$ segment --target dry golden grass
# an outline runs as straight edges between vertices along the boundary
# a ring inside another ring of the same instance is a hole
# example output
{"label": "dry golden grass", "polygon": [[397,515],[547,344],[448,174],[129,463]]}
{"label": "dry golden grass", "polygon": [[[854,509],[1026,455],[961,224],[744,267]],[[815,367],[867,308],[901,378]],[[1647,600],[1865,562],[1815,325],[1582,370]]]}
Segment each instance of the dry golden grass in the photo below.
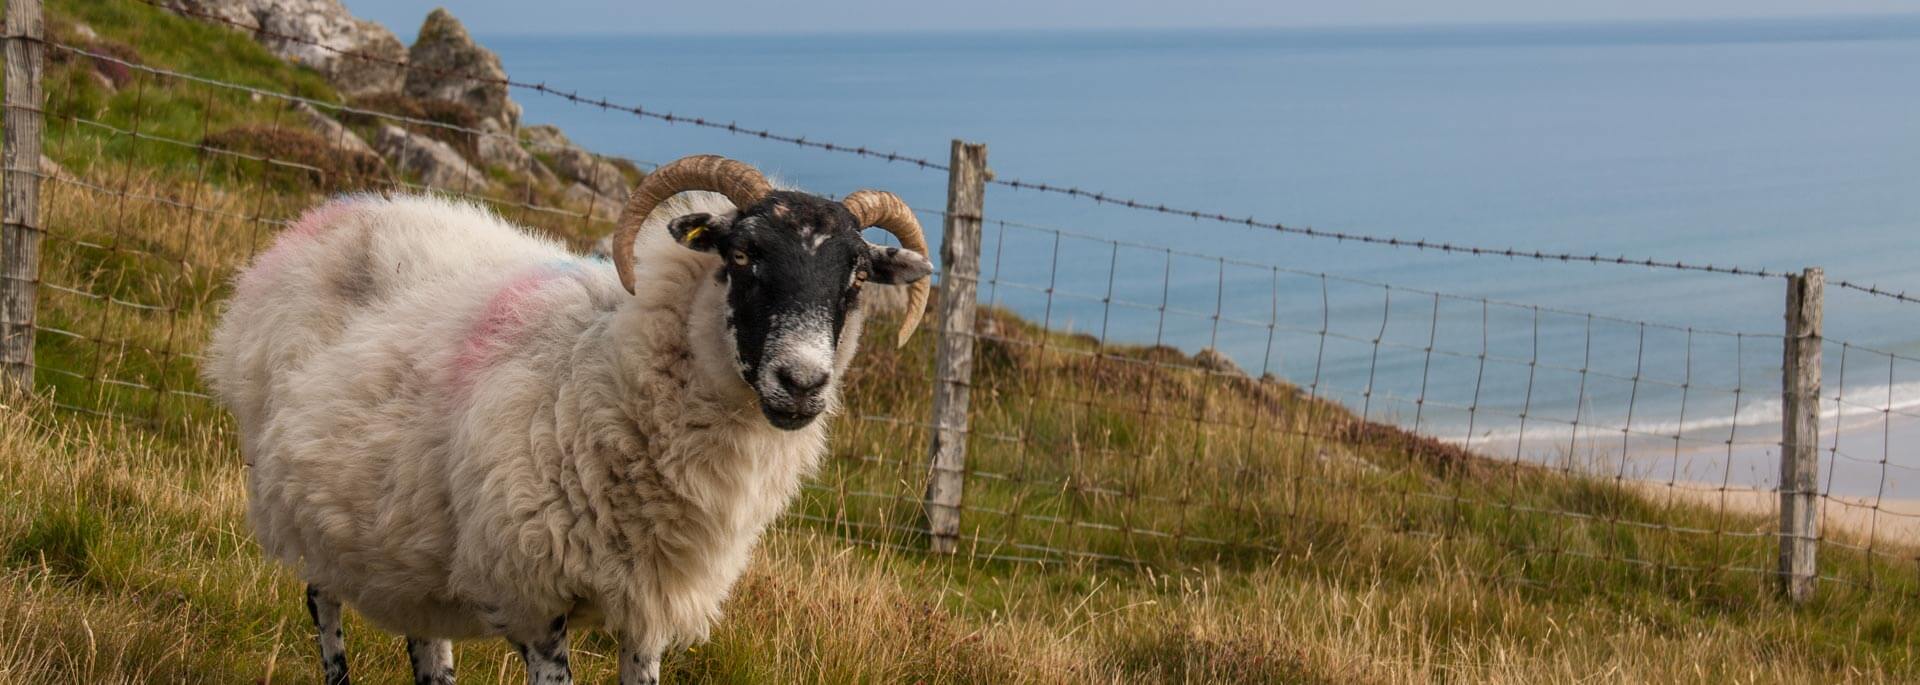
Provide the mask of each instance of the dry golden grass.
{"label": "dry golden grass", "polygon": [[[1869,682],[1901,679],[1911,666],[1881,661],[1890,652],[1863,648],[1853,655],[1813,646],[1815,634],[1844,625],[1807,613],[1760,608],[1729,613],[1683,604],[1623,606],[1604,597],[1551,598],[1479,581],[1446,566],[1442,552],[1421,583],[1371,579],[1368,568],[1321,576],[1284,562],[1253,570],[1198,566],[1169,572],[1092,566],[1040,567],[872,550],[802,524],[773,531],[737,592],[713,641],[667,659],[667,674],[677,681],[762,682],[1116,682],[1120,681],[1249,682]],[[296,580],[260,558],[241,525],[243,491],[238,456],[217,426],[165,436],[16,399],[0,410],[0,535],[8,544],[0,584],[0,679],[9,682],[313,682],[317,674]],[[354,669],[370,683],[404,678],[400,641],[355,622],[348,624]],[[501,643],[462,643],[459,653],[463,682],[516,682],[520,668]],[[611,644],[591,637],[579,641],[578,670],[584,682],[609,681]]]}
{"label": "dry golden grass", "polygon": [[[1920,680],[1920,658],[1910,637],[1920,630],[1920,582],[1910,564],[1823,549],[1823,571],[1856,584],[1826,582],[1816,603],[1796,609],[1773,599],[1767,576],[1737,570],[1772,564],[1767,512],[1719,509],[1535,468],[1499,465],[1355,416],[1288,385],[1208,372],[1180,350],[1102,345],[993,311],[978,353],[963,554],[927,556],[918,499],[925,477],[931,335],[897,351],[877,324],[850,383],[851,408],[834,427],[830,460],[789,517],[770,533],[710,642],[666,659],[669,680],[708,682],[1883,682]],[[230,275],[287,220],[322,196],[311,177],[68,126],[49,128],[51,154],[85,180],[47,183],[42,325],[37,397],[0,400],[0,683],[314,682],[318,674],[297,581],[261,557],[243,524],[243,468],[226,418],[200,394],[194,367]],[[134,3],[55,2],[55,15],[78,15],[149,62],[330,97],[317,77],[273,60],[244,38],[177,22]],[[181,138],[281,117],[266,105],[139,81],[109,94],[74,59],[49,76],[52,111]],[[364,683],[405,679],[402,643],[349,618],[351,665]],[[462,682],[516,682],[521,667],[500,642],[459,645]],[[506,202],[502,214],[581,245],[606,226]],[[576,670],[586,683],[611,680],[610,642],[591,634],[577,640]]]}
{"label": "dry golden grass", "polygon": [[[975,441],[978,469],[1023,475],[1024,480],[969,479],[969,506],[1184,530],[1262,545],[1258,555],[970,511],[968,540],[1011,540],[1142,558],[1144,566],[1074,560],[1042,565],[994,560],[992,553],[1036,553],[977,545],[955,560],[919,554],[924,539],[870,524],[914,526],[924,430],[860,416],[923,417],[927,409],[927,338],[903,350],[871,343],[853,382],[854,406],[834,432],[834,456],[798,509],[830,523],[791,517],[770,535],[711,642],[667,659],[670,679],[727,682],[1072,682],[1157,681],[1324,682],[1541,681],[1762,682],[1899,680],[1916,673],[1906,636],[1917,621],[1904,594],[1874,596],[1832,587],[1813,608],[1793,610],[1769,598],[1763,578],[1660,573],[1517,550],[1515,545],[1630,552],[1675,564],[1710,565],[1765,556],[1768,544],[1724,544],[1588,521],[1518,515],[1474,503],[1517,501],[1680,524],[1713,525],[1715,512],[1685,503],[1665,503],[1543,471],[1496,466],[1352,416],[1283,385],[1208,374],[1171,349],[1109,348],[1099,357],[1091,340],[1043,332],[1003,312],[990,312],[996,334],[983,342],[976,421],[988,431],[1025,436],[1020,442]],[[191,368],[231,269],[275,230],[249,217],[295,214],[305,196],[202,192],[197,213],[146,201],[109,202],[79,185],[49,184],[48,283],[171,308],[143,310],[64,292],[46,297],[46,319],[111,342],[43,336],[41,399],[13,399],[0,414],[0,680],[11,682],[310,682],[316,674],[296,579],[261,558],[244,529],[241,465],[225,419],[202,399],[66,377],[58,369],[156,388],[198,391]],[[401,679],[405,662],[398,639],[350,622],[354,670],[369,681]],[[478,641],[458,648],[465,682],[514,682],[521,667],[501,644]],[[90,182],[120,182],[140,196],[185,198],[181,183],[135,171]],[[583,637],[577,664],[584,682],[611,678],[606,639]],[[1131,487],[1136,494],[1186,498],[1176,505],[1062,488]],[[1127,402],[1150,388],[1159,400],[1151,413]],[[116,414],[109,419],[48,406],[53,401]],[[895,493],[878,507],[851,491]],[[1729,526],[1764,526],[1764,516],[1741,516]]]}

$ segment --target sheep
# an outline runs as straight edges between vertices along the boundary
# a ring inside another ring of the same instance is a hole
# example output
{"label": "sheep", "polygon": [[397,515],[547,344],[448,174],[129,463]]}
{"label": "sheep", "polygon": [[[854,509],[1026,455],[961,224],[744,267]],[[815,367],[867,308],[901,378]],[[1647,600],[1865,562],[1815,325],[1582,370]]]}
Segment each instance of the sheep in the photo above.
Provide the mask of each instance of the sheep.
{"label": "sheep", "polygon": [[[307,212],[240,275],[211,340],[203,375],[235,418],[247,466],[248,522],[262,548],[305,580],[326,683],[348,683],[340,618],[343,603],[382,629],[405,635],[417,683],[452,682],[451,639],[502,636],[523,656],[530,682],[569,682],[567,631],[599,625],[619,637],[621,683],[656,682],[663,649],[704,639],[764,528],[786,507],[826,451],[822,417],[837,412],[841,378],[855,353],[866,311],[859,305],[864,284],[906,284],[907,311],[895,341],[904,345],[926,306],[931,268],[921,228],[903,201],[889,193],[861,190],[838,202],[796,191],[776,190],[750,165],[720,157],[695,155],[658,168],[635,187],[619,219],[612,268],[518,229],[473,205],[429,197],[345,196]],[[876,246],[859,237],[864,226],[896,234],[903,247]]]}

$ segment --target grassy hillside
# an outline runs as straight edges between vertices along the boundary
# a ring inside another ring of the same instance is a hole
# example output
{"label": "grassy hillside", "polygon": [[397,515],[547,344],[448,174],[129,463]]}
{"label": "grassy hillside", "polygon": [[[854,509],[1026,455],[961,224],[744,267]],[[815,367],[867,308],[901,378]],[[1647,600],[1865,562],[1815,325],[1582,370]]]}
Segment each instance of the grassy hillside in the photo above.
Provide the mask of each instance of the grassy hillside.
{"label": "grassy hillside", "polygon": [[[965,552],[953,559],[925,556],[917,494],[923,484],[932,336],[895,351],[885,324],[872,327],[827,464],[792,515],[771,533],[711,642],[667,658],[667,677],[677,682],[1076,682],[1128,680],[1287,682],[1876,682],[1920,679],[1914,570],[1831,552],[1823,563],[1838,577],[1878,579],[1875,592],[1828,582],[1813,605],[1793,609],[1771,598],[1768,578],[1737,569],[1771,564],[1770,520],[1644,498],[1621,486],[1553,471],[1492,463],[1354,416],[1283,383],[1215,373],[1176,349],[1104,346],[993,311],[976,370]],[[84,181],[45,184],[47,223],[42,323],[66,333],[41,334],[40,396],[0,401],[0,682],[315,682],[317,674],[299,587],[290,573],[261,559],[243,524],[243,469],[229,422],[201,397],[193,367],[231,272],[273,235],[274,223],[336,188],[299,175],[269,179],[258,166],[73,122],[49,122],[49,154]],[[277,61],[240,35],[190,24],[132,3],[52,2],[58,32],[85,21],[109,47],[150,63],[332,98],[316,75]],[[276,104],[180,84],[108,85],[96,64],[72,59],[49,74],[50,111],[186,141],[284,116]],[[347,628],[353,667],[366,683],[404,679],[402,643],[355,620]],[[516,682],[520,666],[502,643],[460,645],[462,682]],[[577,639],[576,670],[584,682],[610,682],[614,645],[593,635]],[[572,240],[592,235],[594,226],[542,225]]]}

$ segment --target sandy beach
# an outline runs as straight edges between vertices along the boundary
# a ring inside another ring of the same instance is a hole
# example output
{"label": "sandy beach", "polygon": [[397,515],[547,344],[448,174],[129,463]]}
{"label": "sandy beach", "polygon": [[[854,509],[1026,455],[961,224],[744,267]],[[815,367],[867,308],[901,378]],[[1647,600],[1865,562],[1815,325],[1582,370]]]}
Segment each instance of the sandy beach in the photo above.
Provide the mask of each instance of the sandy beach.
{"label": "sandy beach", "polygon": [[[1604,478],[1620,478],[1656,500],[1680,500],[1750,514],[1773,515],[1777,512],[1780,465],[1779,424],[1741,424],[1736,431],[1722,428],[1688,434],[1677,448],[1672,439],[1640,435],[1624,443],[1603,429],[1581,438],[1570,466],[1567,433],[1544,430],[1530,433],[1518,451],[1538,463]],[[1896,543],[1920,548],[1920,419],[1897,412],[1824,418],[1818,444],[1822,528],[1829,536],[1857,545]],[[1486,451],[1488,458],[1513,459],[1512,452],[1502,457]],[[1488,442],[1496,445],[1513,439],[1509,436]]]}
{"label": "sandy beach", "polygon": [[[1873,497],[1831,495],[1822,498],[1820,507],[1822,536],[1859,546],[1873,545],[1876,550],[1886,549],[1889,545],[1920,549],[1920,499],[1881,499],[1877,508]],[[1691,482],[1669,487],[1666,482],[1636,482],[1640,491],[1653,499],[1664,502],[1688,502],[1717,509],[1723,506],[1730,512],[1769,516],[1778,515],[1779,496],[1776,491],[1730,486],[1722,493],[1717,484]]]}
{"label": "sandy beach", "polygon": [[[1900,545],[1920,548],[1920,419],[1898,414],[1857,416],[1823,421],[1819,439],[1822,534],[1857,545]],[[1732,446],[1706,447],[1667,454],[1662,466],[1637,457],[1632,462],[1648,468],[1642,471],[1644,491],[1657,498],[1679,498],[1738,511],[1771,515],[1778,511],[1779,445],[1739,444]],[[1778,435],[1777,424],[1742,431],[1751,436]],[[1672,481],[1687,487],[1667,487],[1668,474],[1679,474]]]}

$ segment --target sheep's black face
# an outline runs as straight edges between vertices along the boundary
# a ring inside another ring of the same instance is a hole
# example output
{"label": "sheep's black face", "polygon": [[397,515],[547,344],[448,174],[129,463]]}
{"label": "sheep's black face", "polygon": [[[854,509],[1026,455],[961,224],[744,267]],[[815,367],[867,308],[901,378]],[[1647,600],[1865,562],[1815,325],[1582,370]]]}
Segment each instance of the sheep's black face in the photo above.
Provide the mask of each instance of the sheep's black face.
{"label": "sheep's black face", "polygon": [[675,240],[692,249],[713,253],[725,260],[714,277],[728,286],[728,326],[735,340],[737,371],[759,397],[762,412],[773,426],[788,430],[803,428],[824,411],[837,388],[836,365],[842,343],[841,334],[866,282],[909,283],[928,276],[931,263],[921,254],[865,242],[853,215],[837,202],[797,192],[776,191],[752,206],[729,216],[693,214],[674,219],[668,226]]}

